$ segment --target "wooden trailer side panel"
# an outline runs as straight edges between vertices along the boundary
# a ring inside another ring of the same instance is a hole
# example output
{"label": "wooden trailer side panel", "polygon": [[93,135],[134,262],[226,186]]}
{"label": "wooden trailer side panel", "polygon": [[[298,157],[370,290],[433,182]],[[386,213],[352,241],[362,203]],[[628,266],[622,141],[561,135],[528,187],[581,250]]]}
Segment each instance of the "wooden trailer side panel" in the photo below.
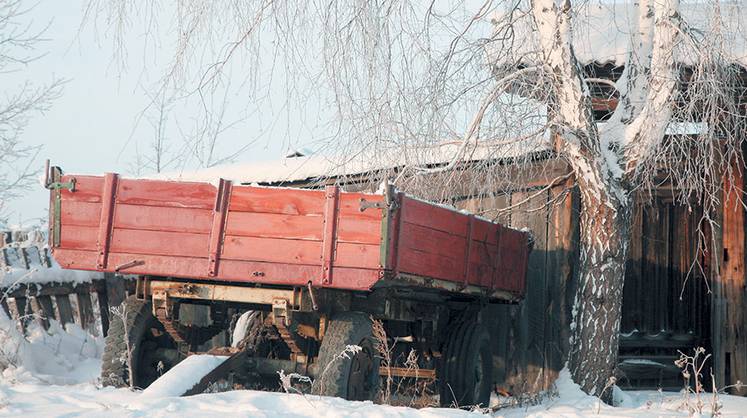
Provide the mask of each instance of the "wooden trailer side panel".
{"label": "wooden trailer side panel", "polygon": [[[357,193],[339,193],[335,187],[326,191],[233,186],[226,182],[218,188],[210,184],[151,180],[120,179],[115,174],[103,177],[75,176],[75,191],[61,189],[60,244],[52,250],[62,267],[92,270],[117,271],[121,273],[293,285],[304,285],[310,281],[323,286],[360,290],[367,290],[379,279],[382,209],[375,207],[360,211],[360,200],[364,195]],[[367,201],[381,201],[384,197],[365,195]],[[73,176],[63,176],[62,182],[71,180]],[[329,272],[324,275],[325,261]]]}
{"label": "wooden trailer side panel", "polygon": [[[234,185],[224,180],[217,187],[212,184],[119,178],[115,173],[102,176],[75,176],[75,190],[60,189],[59,245],[53,245],[54,255],[63,267],[134,274],[303,286],[310,282],[315,286],[368,291],[381,277],[384,270],[453,282],[468,286],[507,291],[518,296],[523,295],[527,256],[527,235],[474,216],[424,202],[399,194],[398,209],[390,212],[384,203],[385,196],[360,193],[342,193],[334,185],[322,190],[270,188]],[[74,176],[63,176],[61,182],[70,182]]]}
{"label": "wooden trailer side panel", "polygon": [[397,272],[461,283],[465,286],[476,286],[496,290],[503,290],[519,295],[524,294],[528,247],[528,233],[511,229],[468,214],[461,213],[404,196],[400,203],[396,265]]}

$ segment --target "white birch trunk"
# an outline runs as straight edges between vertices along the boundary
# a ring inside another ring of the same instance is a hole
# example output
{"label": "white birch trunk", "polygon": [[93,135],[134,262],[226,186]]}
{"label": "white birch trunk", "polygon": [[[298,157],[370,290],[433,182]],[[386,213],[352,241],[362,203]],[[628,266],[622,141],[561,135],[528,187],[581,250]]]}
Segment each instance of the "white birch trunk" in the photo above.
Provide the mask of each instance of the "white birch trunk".
{"label": "white birch trunk", "polygon": [[673,53],[676,35],[675,23],[678,19],[678,0],[642,0],[639,4],[638,29],[632,40],[632,49],[623,76],[618,83],[621,102],[601,136],[592,117],[590,97],[572,47],[570,1],[533,0],[532,7],[546,64],[551,75],[555,101],[551,107],[561,141],[558,151],[566,158],[574,171],[581,196],[580,242],[579,281],[574,303],[568,364],[575,381],[588,393],[609,399],[617,358],[625,264],[630,237],[630,188],[641,165],[652,161],[671,117],[671,106],[678,82]]}
{"label": "white birch trunk", "polygon": [[579,283],[573,310],[569,364],[573,378],[587,392],[601,397],[617,362],[617,344],[621,309],[624,266],[629,235],[628,195],[623,190],[609,159],[605,158],[591,111],[590,96],[582,79],[582,72],[573,53],[571,42],[570,4],[558,5],[552,0],[533,0],[533,14],[540,32],[540,39],[546,63],[553,78],[554,95],[553,118],[561,138],[559,151],[568,161],[574,171],[581,196],[582,212],[580,223],[580,262]]}

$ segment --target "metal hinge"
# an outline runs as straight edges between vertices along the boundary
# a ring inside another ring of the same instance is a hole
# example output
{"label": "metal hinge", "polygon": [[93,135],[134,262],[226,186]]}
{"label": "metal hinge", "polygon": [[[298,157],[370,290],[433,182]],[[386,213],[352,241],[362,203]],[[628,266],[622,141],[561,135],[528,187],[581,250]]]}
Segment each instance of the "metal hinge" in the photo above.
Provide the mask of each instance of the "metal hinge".
{"label": "metal hinge", "polygon": [[360,202],[360,206],[359,210],[362,212],[370,208],[383,209],[387,206],[385,202],[381,201],[373,202],[375,201],[369,201],[361,197]]}
{"label": "metal hinge", "polygon": [[49,160],[47,160],[45,166],[45,175],[44,184],[46,188],[53,191],[53,216],[51,228],[52,247],[57,247],[60,245],[61,223],[61,190],[65,189],[74,192],[76,184],[76,179],[72,178],[67,182],[56,181],[61,178],[62,174],[61,170],[57,167],[50,168],[49,164]]}

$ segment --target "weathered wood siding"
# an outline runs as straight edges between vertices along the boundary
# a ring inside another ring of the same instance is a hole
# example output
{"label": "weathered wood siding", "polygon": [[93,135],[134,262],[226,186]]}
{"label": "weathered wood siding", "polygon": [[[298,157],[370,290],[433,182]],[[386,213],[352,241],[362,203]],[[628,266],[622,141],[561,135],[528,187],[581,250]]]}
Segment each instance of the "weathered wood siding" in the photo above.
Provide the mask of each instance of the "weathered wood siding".
{"label": "weathered wood siding", "polygon": [[[728,175],[724,179],[724,203],[721,218],[721,266],[715,269],[713,288],[713,359],[716,379],[720,387],[725,387],[747,382],[747,286],[745,266],[745,209],[736,195],[745,191],[745,181],[742,167],[736,166],[734,171],[736,186],[731,188]],[[731,387],[730,392],[747,396],[747,390],[743,385],[739,387]]]}
{"label": "weathered wood siding", "polygon": [[[665,199],[657,199],[652,205],[638,205],[634,208],[632,232],[624,292],[620,355],[619,384],[626,387],[649,388],[677,388],[681,386],[681,377],[673,362],[678,356],[678,350],[689,351],[700,345],[710,351],[710,301],[708,276],[709,264],[698,237],[697,225],[700,215],[696,208],[682,206]],[[519,305],[491,306],[488,312],[490,319],[484,322],[493,327],[494,364],[498,369],[496,378],[501,386],[513,393],[533,392],[550,388],[565,362],[569,337],[571,309],[575,288],[579,202],[576,191],[564,184],[550,188],[519,190],[497,196],[465,198],[455,202],[458,207],[479,213],[498,215],[496,219],[517,228],[527,227],[534,233],[535,245],[529,263],[526,298]],[[510,208],[504,212],[495,212],[502,208]]]}

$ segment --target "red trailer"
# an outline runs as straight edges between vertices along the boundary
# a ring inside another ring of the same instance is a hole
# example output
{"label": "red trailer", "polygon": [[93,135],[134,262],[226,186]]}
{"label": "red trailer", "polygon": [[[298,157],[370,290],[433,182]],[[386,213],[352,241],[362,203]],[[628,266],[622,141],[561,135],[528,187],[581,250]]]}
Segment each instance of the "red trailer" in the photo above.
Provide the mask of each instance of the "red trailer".
{"label": "red trailer", "polygon": [[[397,350],[417,350],[422,374],[440,380],[442,403],[474,404],[486,402],[492,382],[492,355],[488,337],[478,317],[485,303],[512,303],[523,297],[530,235],[475,216],[416,199],[389,188],[385,194],[346,193],[334,185],[318,190],[243,186],[222,180],[217,184],[128,179],[112,173],[101,176],[65,175],[56,167],[49,170],[47,185],[50,190],[50,247],[57,262],[65,268],[138,275],[137,293],[122,306],[129,314],[112,323],[107,340],[102,378],[108,383],[147,386],[159,373],[192,352],[197,352],[206,340],[240,322],[242,341],[235,341],[229,352],[241,352],[259,374],[281,368],[316,375],[315,392],[353,399],[372,399],[378,386],[380,357],[376,354],[377,324],[382,324],[387,337],[398,344]],[[201,326],[180,321],[181,305],[209,305],[211,325]],[[126,373],[121,350],[126,346],[135,347],[131,356],[135,374]],[[349,344],[363,347],[354,355],[333,361]],[[386,372],[402,378],[410,377],[406,369],[390,365]]]}

